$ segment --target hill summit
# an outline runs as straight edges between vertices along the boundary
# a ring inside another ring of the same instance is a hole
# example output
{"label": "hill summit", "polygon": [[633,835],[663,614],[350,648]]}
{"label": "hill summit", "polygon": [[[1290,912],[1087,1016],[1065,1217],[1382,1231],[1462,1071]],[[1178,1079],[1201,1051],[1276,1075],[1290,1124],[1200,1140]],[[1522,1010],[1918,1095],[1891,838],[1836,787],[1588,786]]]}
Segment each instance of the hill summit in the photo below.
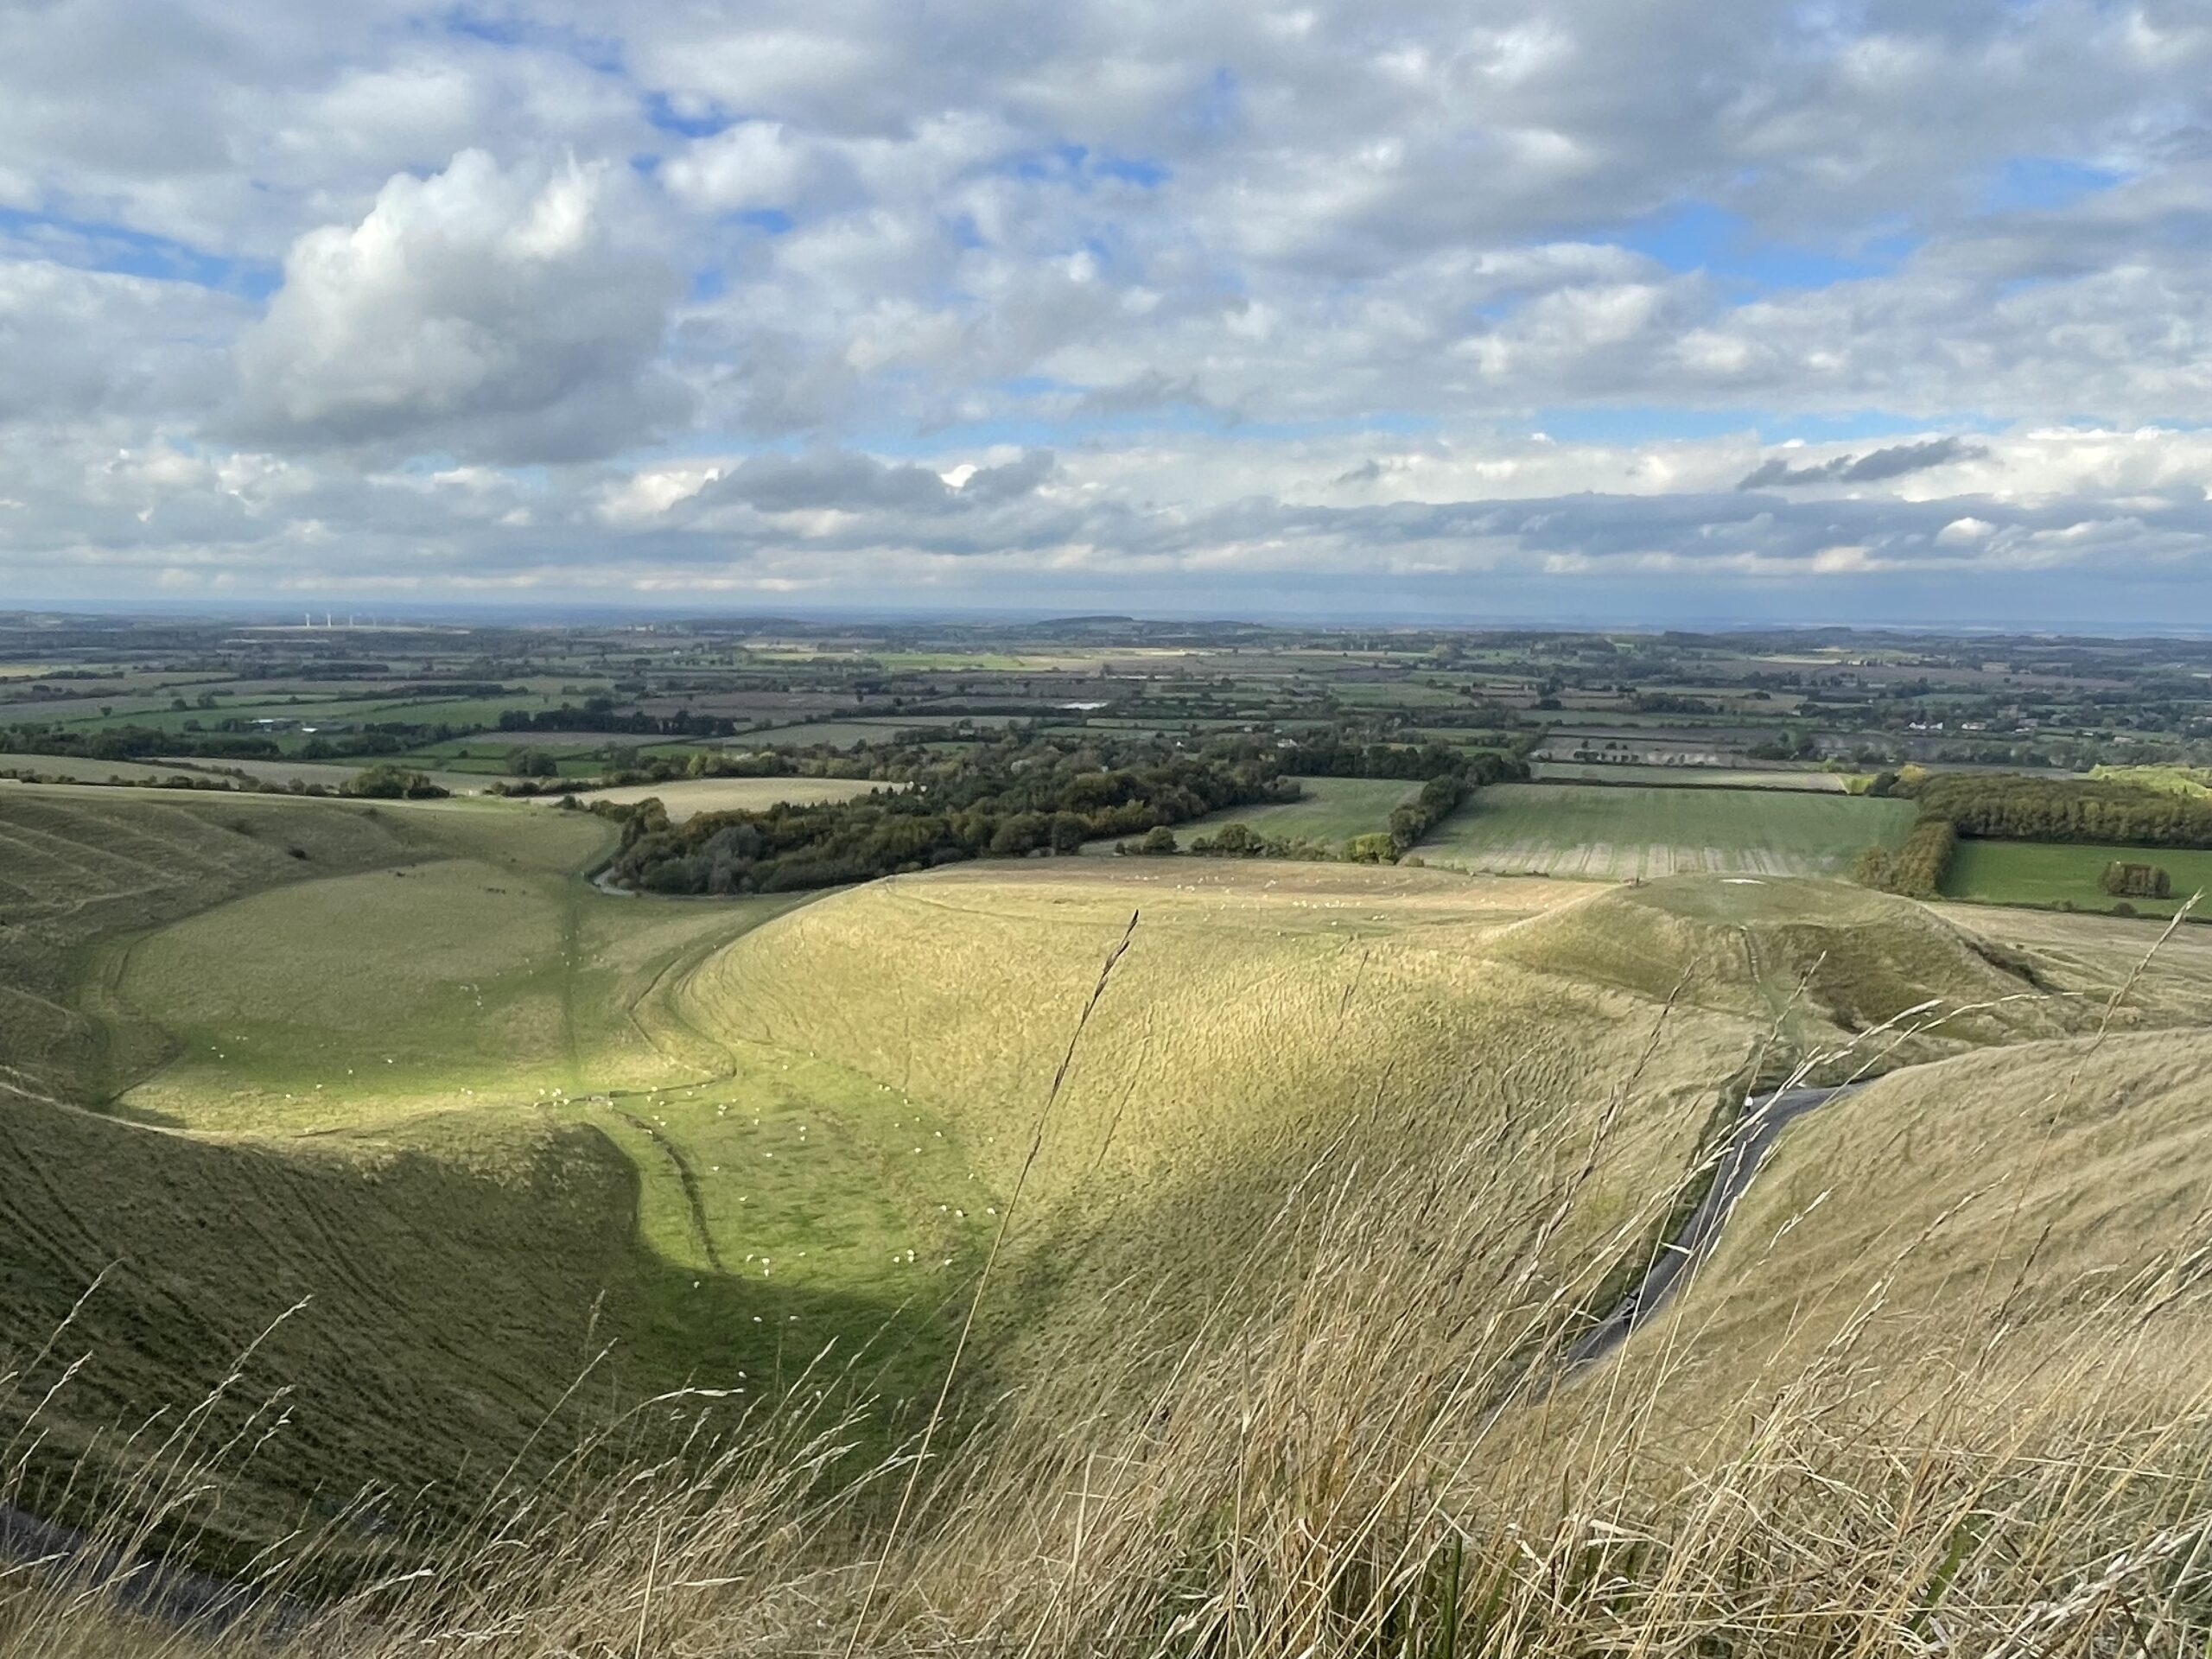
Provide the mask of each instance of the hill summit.
{"label": "hill summit", "polygon": [[1913,1031],[1900,1058],[1924,1058],[1960,1047],[2084,1030],[2095,1014],[2081,999],[2057,989],[2031,954],[1973,935],[1916,902],[1820,878],[1695,874],[1608,889],[1502,930],[1484,944],[1485,954],[1531,969],[1618,986],[1645,996],[1777,1020],[1793,1039],[1817,1046],[1891,1024]]}

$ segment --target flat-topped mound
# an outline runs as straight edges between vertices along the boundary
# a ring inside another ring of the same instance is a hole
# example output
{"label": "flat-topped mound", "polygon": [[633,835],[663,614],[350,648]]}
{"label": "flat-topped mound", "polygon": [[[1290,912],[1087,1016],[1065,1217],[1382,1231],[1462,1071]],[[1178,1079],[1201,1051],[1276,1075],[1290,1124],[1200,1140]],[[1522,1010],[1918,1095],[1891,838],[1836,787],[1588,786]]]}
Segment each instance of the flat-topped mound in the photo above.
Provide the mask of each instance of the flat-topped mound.
{"label": "flat-topped mound", "polygon": [[2031,954],[1985,940],[1913,901],[1818,878],[1689,875],[1607,890],[1503,931],[1483,947],[1492,957],[1574,979],[1619,986],[1643,995],[1767,1017],[1800,1040],[1819,1044],[1893,1022],[1925,1030],[1899,1057],[1929,1058],[1929,1048],[2061,1034],[2084,1028],[2094,1010],[2051,983]]}

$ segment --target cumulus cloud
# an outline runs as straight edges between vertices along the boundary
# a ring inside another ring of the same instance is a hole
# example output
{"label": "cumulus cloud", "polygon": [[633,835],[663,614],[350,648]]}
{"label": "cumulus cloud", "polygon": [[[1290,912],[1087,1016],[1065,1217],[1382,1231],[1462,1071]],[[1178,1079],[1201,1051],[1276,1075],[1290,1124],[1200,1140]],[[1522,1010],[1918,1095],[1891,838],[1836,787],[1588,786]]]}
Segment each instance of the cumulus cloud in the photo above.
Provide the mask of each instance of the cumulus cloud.
{"label": "cumulus cloud", "polygon": [[564,461],[607,454],[651,436],[683,416],[686,397],[658,360],[674,280],[664,263],[626,247],[613,222],[609,170],[571,162],[552,169],[505,168],[482,150],[465,150],[431,178],[393,177],[358,225],[322,226],[300,238],[285,258],[283,284],[238,348],[241,430],[260,442],[309,448],[348,445],[406,452],[433,450],[509,462]]}

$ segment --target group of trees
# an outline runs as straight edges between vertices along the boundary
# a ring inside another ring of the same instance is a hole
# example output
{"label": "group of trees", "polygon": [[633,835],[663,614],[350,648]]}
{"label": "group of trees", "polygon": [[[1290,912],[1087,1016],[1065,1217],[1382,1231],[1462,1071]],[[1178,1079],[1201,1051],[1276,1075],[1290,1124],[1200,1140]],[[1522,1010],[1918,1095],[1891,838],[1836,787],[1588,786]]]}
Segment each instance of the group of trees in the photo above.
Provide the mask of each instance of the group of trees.
{"label": "group of trees", "polygon": [[378,799],[428,799],[446,798],[451,792],[421,771],[381,763],[367,767],[340,785],[340,793],[348,796]]}
{"label": "group of trees", "polygon": [[2073,843],[2111,843],[2187,849],[2212,848],[2212,801],[2113,779],[2050,779],[2009,773],[1930,772],[1904,775],[1890,786],[1891,793],[1916,801],[1923,815],[1948,818],[1965,837]]}
{"label": "group of trees", "polygon": [[[105,760],[135,760],[178,753],[184,744],[176,733],[159,728],[126,726],[86,731],[37,725],[21,725],[0,728],[0,751]],[[217,733],[195,734],[188,743],[191,753],[217,759],[272,758],[281,753],[281,746],[272,739],[260,734]]]}
{"label": "group of trees", "polygon": [[[2012,773],[1926,772],[1910,769],[1903,774],[1881,773],[1868,792],[1914,800],[1920,812],[1903,843],[1895,849],[1872,847],[1861,853],[1853,874],[1865,886],[1926,898],[1938,893],[1955,844],[1962,837],[2079,844],[2115,844],[2189,849],[2212,848],[2212,801],[2113,779],[2044,778]],[[2166,872],[2141,863],[2113,863],[2104,874],[2105,890],[2117,896],[2163,897]],[[2113,880],[2147,884],[2115,888]]]}
{"label": "group of trees", "polygon": [[1351,741],[1336,732],[1307,734],[1280,745],[1274,753],[1281,771],[1294,776],[1393,779],[1415,782],[1456,775],[1478,786],[1507,779],[1525,780],[1529,774],[1526,761],[1512,754],[1486,751],[1475,753],[1438,741],[1417,745]]}
{"label": "group of trees", "polygon": [[593,777],[562,778],[551,752],[542,748],[519,747],[509,758],[515,777],[487,785],[490,792],[511,796],[570,793],[601,788],[655,785],[692,779],[725,778],[826,777],[906,782],[918,758],[913,745],[893,743],[855,746],[843,750],[824,745],[751,751],[697,749],[667,754],[632,755]]}
{"label": "group of trees", "polygon": [[508,709],[499,715],[499,729],[504,732],[542,731],[605,733],[664,738],[697,737],[726,738],[737,734],[738,724],[729,717],[696,714],[685,709],[663,714],[618,710],[612,697],[594,695],[581,706],[564,703],[555,709],[537,711]]}
{"label": "group of trees", "polygon": [[2100,886],[2107,894],[2120,899],[2144,898],[2164,900],[2171,896],[2171,874],[2164,868],[2142,861],[2109,861],[2100,877]]}
{"label": "group of trees", "polygon": [[[1209,836],[1193,837],[1189,850],[1198,856],[1326,861],[1340,856],[1335,849],[1325,842],[1301,838],[1263,835],[1245,823],[1231,822]],[[1173,851],[1174,848],[1154,842],[1153,836],[1162,832],[1154,830],[1135,846],[1138,852]]]}
{"label": "group of trees", "polygon": [[661,893],[707,893],[784,891],[841,884],[979,857],[1071,853],[1092,837],[1139,836],[1227,808],[1280,800],[1285,793],[1273,763],[1250,744],[1225,742],[1189,753],[1156,740],[1077,744],[1069,740],[1014,739],[940,763],[908,791],[875,792],[842,803],[774,806],[766,810],[708,814],[674,824],[657,799],[628,810],[610,875],[622,884]]}
{"label": "group of trees", "polygon": [[1860,853],[1853,874],[1860,884],[1882,891],[1920,898],[1936,897],[1956,843],[1957,833],[1949,819],[1923,813],[1914,823],[1901,844],[1894,849],[1875,845]]}

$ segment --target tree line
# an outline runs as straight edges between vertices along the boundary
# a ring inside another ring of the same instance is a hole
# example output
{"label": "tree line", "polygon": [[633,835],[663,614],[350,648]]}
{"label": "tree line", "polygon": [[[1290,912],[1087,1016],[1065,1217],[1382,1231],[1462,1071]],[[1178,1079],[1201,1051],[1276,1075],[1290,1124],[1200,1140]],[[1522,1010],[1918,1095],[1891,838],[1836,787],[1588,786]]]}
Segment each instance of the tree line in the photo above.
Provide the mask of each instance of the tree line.
{"label": "tree line", "polygon": [[2012,773],[1933,772],[1903,776],[1889,788],[1891,793],[1916,801],[1923,815],[1948,819],[1963,837],[2074,843],[2113,843],[2183,849],[2212,849],[2212,802],[2115,779],[2041,778]]}
{"label": "tree line", "polygon": [[795,890],[855,882],[980,857],[1074,853],[1087,839],[1142,834],[1228,808],[1285,799],[1279,768],[1259,745],[1226,741],[1189,753],[1157,739],[1101,742],[1015,738],[940,762],[899,793],[880,791],[842,803],[781,804],[761,810],[706,814],[674,824],[658,798],[618,811],[624,820],[621,841],[607,874],[619,884],[658,893],[721,894]]}

